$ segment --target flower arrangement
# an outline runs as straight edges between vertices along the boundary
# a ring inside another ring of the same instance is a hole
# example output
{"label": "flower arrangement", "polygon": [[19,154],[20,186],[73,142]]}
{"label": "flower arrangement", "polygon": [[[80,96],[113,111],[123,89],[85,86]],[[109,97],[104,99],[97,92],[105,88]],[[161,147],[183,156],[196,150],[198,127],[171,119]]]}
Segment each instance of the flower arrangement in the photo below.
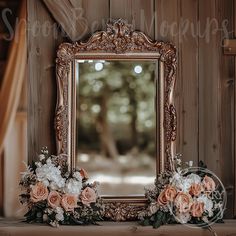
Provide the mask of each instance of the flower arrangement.
{"label": "flower arrangement", "polygon": [[201,163],[201,167],[192,168],[192,162],[186,163],[185,168],[182,163],[179,156],[176,156],[173,161],[173,167],[171,171],[165,171],[159,175],[155,183],[155,185],[147,189],[145,194],[149,204],[146,211],[140,213],[140,218],[143,225],[152,225],[155,229],[164,224],[177,223],[187,224],[190,226],[195,227],[194,226],[206,228],[212,231],[210,225],[213,223],[222,219],[226,201],[226,193],[223,185],[218,178]]}
{"label": "flower arrangement", "polygon": [[26,222],[34,222],[47,223],[53,226],[57,226],[60,224],[76,224],[80,225],[85,224],[96,224],[97,221],[101,220],[104,210],[101,198],[98,196],[97,189],[98,182],[91,184],[87,183],[88,175],[84,169],[75,170],[69,173],[65,165],[64,169],[58,162],[58,157],[48,155],[48,151],[45,147],[39,157],[39,162],[35,162],[32,167],[28,167],[26,172],[22,173],[22,177],[20,182],[23,192],[20,196],[20,200],[22,204],[26,203],[29,210],[26,214]]}

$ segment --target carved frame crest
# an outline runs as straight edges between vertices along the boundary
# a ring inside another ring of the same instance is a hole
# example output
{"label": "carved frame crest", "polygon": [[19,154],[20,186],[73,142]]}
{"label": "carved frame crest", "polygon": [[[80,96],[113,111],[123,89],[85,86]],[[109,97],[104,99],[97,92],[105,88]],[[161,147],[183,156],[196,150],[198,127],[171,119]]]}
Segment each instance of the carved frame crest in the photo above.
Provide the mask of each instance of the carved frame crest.
{"label": "carved frame crest", "polygon": [[[158,41],[153,41],[142,32],[133,30],[132,26],[122,19],[108,22],[106,31],[100,31],[93,34],[86,42],[62,43],[57,50],[56,67],[57,91],[57,101],[55,117],[55,127],[57,151],[58,154],[67,154],[68,158],[67,162],[71,170],[75,167],[75,123],[74,114],[76,106],[74,97],[76,92],[73,77],[75,59],[131,59],[143,59],[156,60],[158,63],[158,79],[157,83],[158,95],[156,106],[159,115],[157,121],[157,134],[158,132],[157,143],[158,150],[157,157],[157,169],[159,173],[165,169],[173,169],[172,160],[175,153],[175,146],[177,122],[176,110],[174,105],[173,96],[176,73],[177,61],[176,49],[174,45],[168,42]],[[137,218],[138,212],[145,208],[145,198],[128,197],[124,198],[115,197],[113,198],[104,198],[106,201],[106,218],[114,220],[133,220]]]}

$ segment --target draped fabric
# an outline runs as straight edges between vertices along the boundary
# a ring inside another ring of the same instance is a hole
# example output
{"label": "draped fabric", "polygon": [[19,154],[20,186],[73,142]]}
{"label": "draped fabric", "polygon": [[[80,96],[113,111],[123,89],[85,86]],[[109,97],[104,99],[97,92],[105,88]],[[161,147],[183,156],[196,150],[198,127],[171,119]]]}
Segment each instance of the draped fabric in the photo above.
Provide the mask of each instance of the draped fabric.
{"label": "draped fabric", "polygon": [[13,41],[11,42],[10,51],[8,58],[7,64],[0,93],[0,153],[2,152],[5,139],[8,131],[12,125],[14,121],[20,97],[22,86],[24,80],[26,68],[27,60],[26,35],[26,0],[22,0],[18,24],[15,27],[15,33]]}

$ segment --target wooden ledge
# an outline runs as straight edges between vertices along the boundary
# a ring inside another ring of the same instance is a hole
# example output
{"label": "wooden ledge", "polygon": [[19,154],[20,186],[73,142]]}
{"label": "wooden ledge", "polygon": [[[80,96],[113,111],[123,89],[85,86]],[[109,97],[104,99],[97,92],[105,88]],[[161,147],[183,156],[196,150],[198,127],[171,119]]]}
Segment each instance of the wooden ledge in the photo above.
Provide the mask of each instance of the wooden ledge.
{"label": "wooden ledge", "polygon": [[[145,227],[139,225],[135,222],[103,222],[98,226],[61,226],[58,228],[54,228],[49,226],[37,224],[29,224],[23,223],[19,221],[6,220],[2,219],[4,220],[0,220],[0,236],[39,236],[55,236],[62,236],[66,235],[71,236],[94,236],[92,235],[101,236],[132,236],[136,235],[141,236],[185,236],[183,235],[190,236],[209,236],[214,235],[207,230],[205,230],[198,228],[190,228],[185,226],[179,225],[166,225],[154,230],[151,226]],[[218,236],[236,236],[236,220],[225,220],[225,223],[219,224],[214,224],[212,227],[216,232]]]}

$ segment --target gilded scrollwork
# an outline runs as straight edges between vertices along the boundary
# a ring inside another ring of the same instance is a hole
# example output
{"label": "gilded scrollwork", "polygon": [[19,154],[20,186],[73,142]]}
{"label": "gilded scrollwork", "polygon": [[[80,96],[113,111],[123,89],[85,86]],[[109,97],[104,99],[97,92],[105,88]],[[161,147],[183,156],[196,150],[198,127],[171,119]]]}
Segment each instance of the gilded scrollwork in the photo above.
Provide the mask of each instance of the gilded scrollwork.
{"label": "gilded scrollwork", "polygon": [[57,152],[59,154],[64,153],[66,154],[68,150],[68,144],[67,146],[68,138],[68,128],[69,124],[68,111],[68,77],[70,70],[70,63],[73,57],[73,53],[71,50],[71,45],[69,44],[64,43],[64,44],[60,46],[57,52],[56,67],[57,89],[57,103],[55,115],[55,130],[56,134]]}
{"label": "gilded scrollwork", "polygon": [[[79,58],[81,54],[86,55],[95,55],[98,59],[100,54],[106,55],[108,59],[118,55],[121,59],[123,55],[127,57],[130,55],[134,58],[144,52],[147,58],[157,59],[163,63],[164,67],[164,87],[163,108],[158,112],[162,112],[164,119],[160,126],[163,127],[163,134],[160,138],[164,140],[164,156],[159,156],[160,162],[164,162],[164,168],[171,169],[174,145],[173,145],[176,138],[177,120],[176,110],[173,101],[173,92],[175,81],[177,62],[176,49],[174,45],[168,42],[158,41],[153,41],[143,33],[138,31],[134,31],[132,27],[125,21],[120,19],[109,23],[108,22],[106,31],[100,31],[93,34],[86,42],[62,43],[57,52],[56,67],[57,89],[57,103],[55,117],[55,126],[57,150],[58,154],[68,154],[71,147],[69,144],[72,138],[70,129],[71,119],[71,105],[69,99],[71,95],[69,91],[69,79],[72,72],[72,63],[74,59]],[[115,220],[123,221],[136,219],[138,212],[142,210],[143,206],[128,203],[118,202],[106,203],[106,217]],[[73,158],[73,156],[68,156],[68,158]],[[74,163],[72,160],[68,163]],[[144,56],[140,58],[146,58]]]}
{"label": "gilded scrollwork", "polygon": [[105,219],[109,219],[115,221],[128,221],[137,220],[139,213],[144,211],[146,208],[146,206],[144,205],[137,205],[133,204],[121,202],[112,202],[110,203],[105,203],[105,216],[104,214]]}

